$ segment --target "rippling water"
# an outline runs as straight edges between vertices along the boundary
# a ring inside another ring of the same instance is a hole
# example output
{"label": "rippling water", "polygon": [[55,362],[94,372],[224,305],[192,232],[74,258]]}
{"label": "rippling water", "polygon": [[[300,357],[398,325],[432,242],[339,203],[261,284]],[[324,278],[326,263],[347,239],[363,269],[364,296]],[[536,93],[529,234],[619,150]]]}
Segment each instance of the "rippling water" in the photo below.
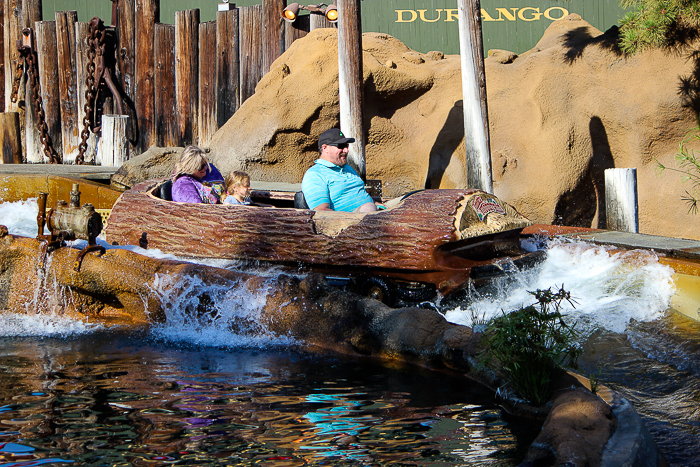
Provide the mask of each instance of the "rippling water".
{"label": "rippling water", "polygon": [[[256,313],[265,291],[254,297],[235,290],[211,291],[224,315],[218,320],[192,322],[186,312],[187,290],[197,291],[196,280],[179,288],[186,291],[172,297],[167,323],[140,334],[125,334],[51,316],[0,315],[0,412],[0,461],[0,465],[39,465],[44,462],[72,462],[82,465],[242,465],[516,465],[538,429],[508,418],[494,406],[492,397],[462,379],[412,368],[381,366],[378,362],[306,355],[295,350],[295,342],[263,334],[256,339],[231,334],[225,320]],[[583,243],[555,242],[548,245],[548,259],[535,269],[513,272],[508,278],[447,307],[446,317],[453,322],[470,325],[533,302],[530,290],[565,287],[575,300],[565,311],[582,333],[581,373],[595,376],[632,402],[672,467],[700,467],[700,339],[700,325],[668,309],[673,290],[670,268],[659,264],[654,254],[646,251],[620,252]],[[12,234],[35,236],[36,202],[0,204],[0,223],[8,225]],[[172,257],[159,251],[132,249],[158,257]],[[274,277],[275,270],[259,271]]]}
{"label": "rippling water", "polygon": [[503,414],[486,390],[459,377],[408,367],[382,365],[376,361],[304,354],[289,348],[257,349],[221,349],[173,345],[145,334],[98,331],[87,335],[62,338],[0,338],[0,465],[39,465],[43,463],[75,463],[79,465],[350,465],[461,465],[516,466],[537,428]]}

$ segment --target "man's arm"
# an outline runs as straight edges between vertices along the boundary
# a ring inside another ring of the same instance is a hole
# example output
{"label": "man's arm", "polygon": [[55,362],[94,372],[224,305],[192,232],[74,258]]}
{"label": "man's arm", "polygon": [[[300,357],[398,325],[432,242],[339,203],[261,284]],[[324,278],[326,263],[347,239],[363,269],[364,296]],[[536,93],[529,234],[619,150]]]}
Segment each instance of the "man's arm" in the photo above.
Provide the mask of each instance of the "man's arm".
{"label": "man's arm", "polygon": [[333,211],[335,210],[331,209],[329,203],[323,203],[313,208],[314,211]]}

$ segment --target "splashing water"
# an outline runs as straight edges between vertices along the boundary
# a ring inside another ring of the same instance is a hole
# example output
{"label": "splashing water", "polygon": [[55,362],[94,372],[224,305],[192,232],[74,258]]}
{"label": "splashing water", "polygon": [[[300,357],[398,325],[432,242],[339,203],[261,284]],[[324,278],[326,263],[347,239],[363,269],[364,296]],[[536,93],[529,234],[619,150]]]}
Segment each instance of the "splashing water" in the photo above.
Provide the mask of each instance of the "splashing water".
{"label": "splashing water", "polygon": [[[446,312],[446,318],[453,323],[470,325],[533,303],[535,298],[528,292],[540,289],[564,287],[573,296],[575,308],[566,304],[565,312],[579,323],[579,330],[588,333],[600,327],[621,334],[631,321],[650,321],[659,317],[668,307],[674,291],[670,268],[659,264],[655,253],[643,250],[617,251],[612,248],[565,240],[546,241],[547,259],[537,267],[512,273],[506,278],[494,282],[485,290],[473,291],[465,302]],[[267,290],[249,290],[243,285],[205,286],[195,277],[174,285],[167,277],[156,277],[152,289],[167,305],[167,324],[154,325],[153,332],[161,338],[176,341],[187,341],[205,345],[239,345],[250,346],[267,345],[272,342],[282,343],[267,333],[256,320],[265,301]],[[11,234],[32,237],[36,235],[36,218],[38,211],[36,199],[0,204],[0,223],[6,225]],[[13,322],[25,321],[24,332],[33,327],[38,332],[49,332],[53,326],[70,333],[75,323],[61,326],[45,316],[35,316],[36,322],[15,315]],[[145,250],[135,246],[119,246],[141,254],[162,259],[183,259],[152,249]],[[213,304],[211,313],[198,314],[198,297],[203,293],[208,296]],[[241,269],[241,263],[213,259],[203,264],[232,269]],[[268,277],[276,277],[280,270],[260,267],[251,272]],[[13,328],[5,316],[0,323],[0,333]],[[105,248],[115,248],[103,240],[97,239]],[[81,247],[79,240],[74,246]]]}
{"label": "splashing water", "polygon": [[557,289],[561,286],[571,293],[574,304],[563,303],[563,311],[571,319],[579,322],[578,329],[586,335],[600,327],[621,334],[631,321],[649,321],[659,318],[668,307],[673,294],[672,269],[659,263],[656,254],[647,250],[618,251],[608,247],[592,245],[587,243],[556,239],[548,243],[546,261],[534,268],[514,272],[490,285],[485,291],[472,291],[466,303],[446,312],[446,318],[453,323],[471,325],[485,321],[504,312],[509,312],[534,303],[535,299],[529,292],[539,289]]}
{"label": "splashing water", "polygon": [[[283,336],[276,336],[266,330],[259,320],[271,283],[253,291],[243,283],[232,283],[217,285],[205,284],[198,276],[180,277],[175,281],[173,277],[161,274],[155,276],[150,288],[163,305],[166,315],[165,323],[151,325],[151,333],[155,338],[166,341],[214,347],[248,347],[263,348],[273,346],[289,346],[295,343],[293,339]],[[0,316],[0,336],[60,336],[84,334],[104,329],[103,325],[95,324],[63,315],[63,304],[70,290],[50,283],[44,278],[41,290],[36,290],[27,304],[26,314],[7,313]],[[36,198],[24,201],[0,203],[0,224],[5,225],[12,236],[35,237],[37,232],[36,219],[38,212]],[[145,249],[135,246],[115,246],[108,244],[102,237],[96,241],[107,249],[127,249],[133,252],[158,259],[168,259],[187,261],[240,271],[245,263],[229,260],[207,260],[201,261],[180,258],[155,249]],[[245,272],[274,279],[282,272],[276,268],[253,267],[245,264]],[[81,248],[87,244],[83,239],[67,243],[70,247]],[[46,263],[50,267],[51,256]]]}
{"label": "splashing water", "polygon": [[157,337],[167,341],[217,347],[252,347],[261,348],[273,346],[289,346],[295,343],[294,339],[283,336],[278,336],[268,331],[262,323],[260,318],[268,293],[270,283],[253,291],[244,283],[231,283],[220,285],[204,284],[198,276],[179,277],[177,282],[170,277],[156,275],[152,289],[165,305],[166,321],[151,327],[151,332]]}

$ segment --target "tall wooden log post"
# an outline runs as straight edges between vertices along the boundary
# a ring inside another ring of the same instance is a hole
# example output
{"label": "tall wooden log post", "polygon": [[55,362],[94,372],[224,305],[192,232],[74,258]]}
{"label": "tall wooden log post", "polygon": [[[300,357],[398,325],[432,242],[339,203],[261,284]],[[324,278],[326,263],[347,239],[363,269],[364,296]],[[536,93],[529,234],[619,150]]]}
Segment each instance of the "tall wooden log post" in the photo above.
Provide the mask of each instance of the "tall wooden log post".
{"label": "tall wooden log post", "polygon": [[463,107],[465,134],[467,177],[468,188],[476,188],[492,193],[493,189],[490,148],[490,144],[483,51],[483,42],[481,24],[480,0],[458,0],[458,8],[459,38],[460,42],[463,98]]}
{"label": "tall wooden log post", "polygon": [[290,47],[295,40],[305,37],[310,32],[310,17],[313,15],[299,15],[294,22],[284,22],[285,32],[285,51]]}
{"label": "tall wooden log post", "polygon": [[117,77],[123,89],[125,101],[124,106],[125,111],[130,117],[128,131],[128,137],[132,145],[137,144],[138,140],[138,133],[137,131],[138,121],[135,110],[135,36],[135,0],[119,0],[117,3],[117,22],[116,26],[117,56]]}
{"label": "tall wooden log post", "polygon": [[263,39],[262,73],[264,74],[268,72],[273,61],[279,57],[285,51],[285,38],[284,21],[281,14],[285,7],[285,0],[262,0],[263,12],[263,23],[262,27]]}
{"label": "tall wooden log post", "polygon": [[18,68],[21,64],[19,50],[18,52],[16,41],[21,39],[22,19],[22,0],[2,0],[4,5],[4,63],[5,79],[4,83],[5,93],[5,111],[19,111],[18,100],[14,102],[11,101],[13,86],[19,86],[21,74],[18,74]]}
{"label": "tall wooden log post", "polygon": [[364,118],[363,105],[363,72],[360,0],[338,0],[338,42],[340,129],[349,137],[355,138],[355,143],[350,145],[348,161],[358,172],[362,179],[366,180],[365,146],[366,140],[363,122]]}
{"label": "tall wooden log post", "polygon": [[[50,143],[58,155],[62,155],[62,140],[60,110],[60,102],[57,42],[55,21],[42,21],[36,23],[36,39],[37,61],[39,73],[40,91]],[[43,156],[44,162],[50,162],[47,157]]]}
{"label": "tall wooden log post", "polygon": [[228,11],[217,12],[216,29],[216,84],[214,88],[216,107],[216,122],[217,128],[222,127],[240,107],[240,62],[239,55],[240,51],[239,36],[239,9],[233,9]]}
{"label": "tall wooden log post", "polygon": [[[86,84],[89,55],[88,57],[90,37],[89,23],[83,22],[75,22],[76,52],[76,80],[78,85],[77,104],[78,125],[77,129],[79,141],[82,141],[82,132],[84,128],[85,106],[87,99],[85,94],[87,89]],[[86,142],[87,146],[84,156],[84,162],[93,162],[96,156],[97,146],[97,135],[90,131]]]}
{"label": "tall wooden log post", "polygon": [[216,61],[210,58],[216,55],[216,46],[217,26],[216,22],[200,23],[199,30],[199,108],[198,113],[199,123],[198,128],[199,146],[205,146],[209,145],[211,139],[217,129],[217,101],[215,97],[216,83]]}
{"label": "tall wooden log post", "polygon": [[[37,125],[37,111],[36,106],[32,97],[31,83],[28,78],[25,83],[24,96],[25,105],[24,122],[23,152],[26,162],[31,163],[42,162],[42,156],[40,134]],[[23,21],[23,27],[27,27],[35,30],[35,23],[42,20],[42,0],[23,0],[22,5],[23,11],[22,15]],[[32,43],[36,45],[36,38],[34,33],[32,33]]]}
{"label": "tall wooden log post", "polygon": [[0,151],[2,151],[0,159],[0,164],[18,164],[22,163],[20,121],[18,112],[6,112],[0,114]]}
{"label": "tall wooden log post", "polygon": [[[4,111],[5,109],[6,94],[5,69],[5,58],[0,59],[0,110]],[[5,21],[5,0],[0,1],[0,25],[3,25],[0,28],[0,52],[3,53],[3,57],[5,57],[5,33],[4,29]],[[9,96],[6,97],[9,99]]]}
{"label": "tall wooden log post", "polygon": [[102,137],[100,140],[98,155],[96,161],[98,165],[119,167],[129,159],[129,143],[127,137],[127,128],[129,116],[124,115],[103,115],[101,120],[102,130]]}
{"label": "tall wooden log post", "polygon": [[78,16],[77,11],[55,12],[56,25],[59,77],[60,108],[63,157],[63,164],[75,163],[78,152],[78,147],[80,140],[78,126],[78,101],[77,97],[78,89],[76,74],[75,52],[76,48],[75,26]]}
{"label": "tall wooden log post", "polygon": [[137,155],[156,145],[155,122],[155,87],[154,78],[155,74],[154,51],[155,24],[159,21],[159,0],[135,0],[135,24],[136,28],[135,47],[135,104],[137,119],[138,141],[136,145]]}
{"label": "tall wooden log post", "polygon": [[[315,29],[322,28],[334,28],[338,27],[337,23],[333,23],[327,20],[327,18],[322,14],[315,14],[313,13],[309,15],[309,30],[311,31]],[[338,4],[338,10],[340,13],[340,7]]]}
{"label": "tall wooden log post", "polygon": [[177,119],[173,118],[176,110],[175,89],[175,26],[168,24],[155,24],[155,74],[154,78],[155,90],[155,144],[160,147],[180,146],[177,135]]}
{"label": "tall wooden log post", "polygon": [[240,55],[241,96],[240,101],[241,105],[251,96],[253,95],[257,84],[262,77],[262,20],[263,16],[262,5],[253,5],[255,6],[239,7],[239,33]]}
{"label": "tall wooden log post", "polygon": [[175,15],[175,75],[176,97],[177,145],[182,146],[195,143],[197,134],[198,110],[199,46],[200,9],[191,9],[193,10],[177,11]]}
{"label": "tall wooden log post", "polygon": [[639,233],[638,204],[637,181],[636,168],[620,168],[616,169],[605,169],[605,179],[606,219],[608,229],[618,231]]}

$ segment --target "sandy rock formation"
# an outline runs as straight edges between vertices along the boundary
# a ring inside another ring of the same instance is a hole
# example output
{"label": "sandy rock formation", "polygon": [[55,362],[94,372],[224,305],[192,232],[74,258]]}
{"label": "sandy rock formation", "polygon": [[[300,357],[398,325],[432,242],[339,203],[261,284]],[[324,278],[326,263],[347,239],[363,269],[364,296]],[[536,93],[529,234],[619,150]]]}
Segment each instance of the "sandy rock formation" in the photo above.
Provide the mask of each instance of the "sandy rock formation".
{"label": "sandy rock formation", "polygon": [[[682,185],[679,175],[668,171],[659,176],[654,158],[672,167],[679,140],[695,125],[695,112],[677,92],[683,77],[691,74],[694,64],[681,54],[655,50],[632,57],[623,57],[615,47],[616,29],[603,34],[575,14],[553,22],[535,48],[519,56],[508,51],[493,51],[485,61],[491,136],[494,191],[535,222],[594,227],[605,227],[603,171],[608,168],[638,168],[641,232],[699,239],[698,217],[689,217],[681,197],[689,185]],[[368,179],[381,179],[386,197],[421,188],[459,188],[465,185],[462,97],[459,57],[433,52],[422,54],[411,50],[394,38],[385,34],[367,33],[363,36],[364,81]],[[259,82],[256,92],[216,134],[211,144],[211,158],[222,171],[247,170],[254,179],[298,183],[317,155],[316,138],[323,130],[338,125],[337,38],[335,30],[319,28],[297,42],[272,65],[270,72]]]}

